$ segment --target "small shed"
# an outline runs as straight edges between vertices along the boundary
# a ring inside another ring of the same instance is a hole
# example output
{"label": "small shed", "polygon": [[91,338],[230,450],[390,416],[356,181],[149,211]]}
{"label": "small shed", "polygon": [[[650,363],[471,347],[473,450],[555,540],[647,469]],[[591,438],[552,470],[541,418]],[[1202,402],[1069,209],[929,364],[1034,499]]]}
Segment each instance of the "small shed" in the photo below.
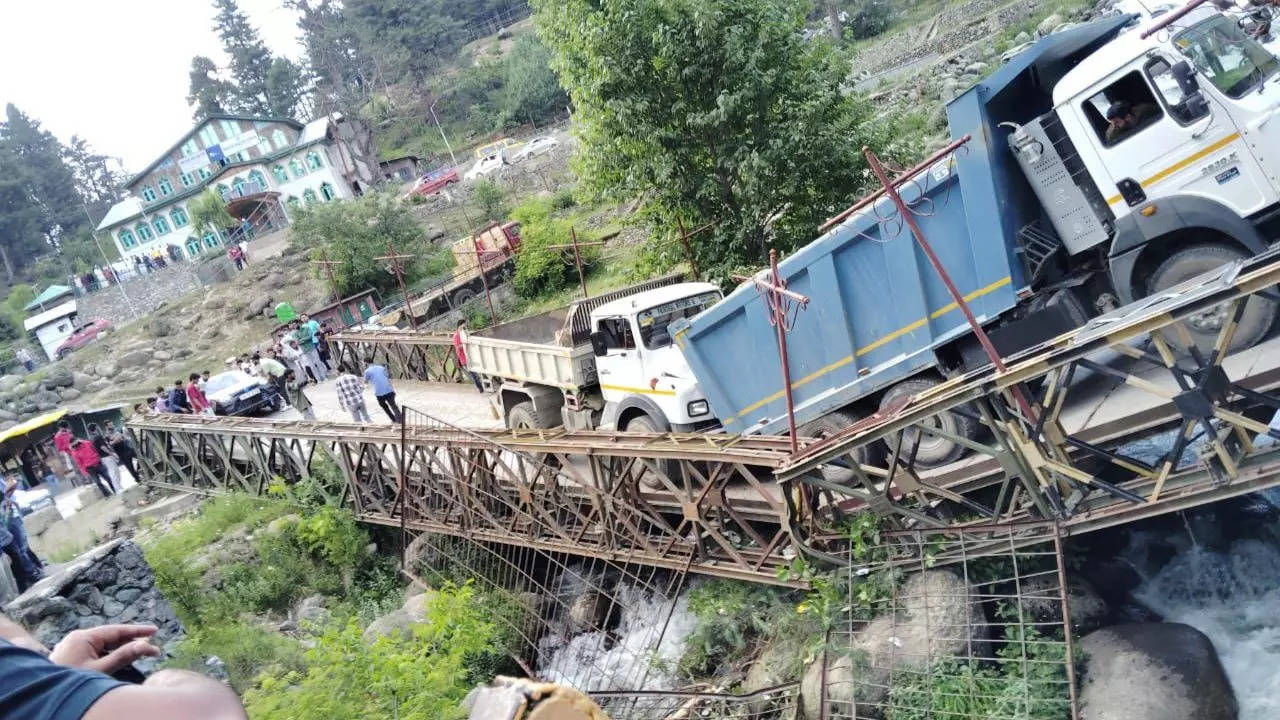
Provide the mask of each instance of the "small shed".
{"label": "small shed", "polygon": [[29,312],[38,311],[42,312],[53,307],[62,299],[74,295],[74,288],[64,285],[52,285],[48,287],[24,307],[24,312]]}
{"label": "small shed", "polygon": [[371,288],[357,294],[317,309],[309,313],[311,318],[322,324],[328,321],[331,327],[338,329],[348,328],[362,323],[378,312],[379,307],[375,297],[376,291]]}
{"label": "small shed", "polygon": [[413,154],[393,158],[379,162],[380,170],[385,180],[393,182],[407,183],[415,180],[419,174],[419,158]]}
{"label": "small shed", "polygon": [[34,334],[50,360],[55,360],[57,349],[63,341],[75,332],[74,318],[77,312],[77,303],[72,300],[27,318],[24,322],[24,329]]}

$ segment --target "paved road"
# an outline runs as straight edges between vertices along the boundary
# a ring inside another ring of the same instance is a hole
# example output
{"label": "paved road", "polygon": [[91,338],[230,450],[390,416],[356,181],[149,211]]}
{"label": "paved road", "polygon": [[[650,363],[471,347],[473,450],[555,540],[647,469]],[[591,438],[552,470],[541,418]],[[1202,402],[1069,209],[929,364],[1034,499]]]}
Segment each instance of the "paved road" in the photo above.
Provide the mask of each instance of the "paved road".
{"label": "paved road", "polygon": [[[394,382],[397,403],[465,428],[480,429],[502,428],[502,424],[489,408],[487,395],[481,396],[470,384],[442,383],[402,380]],[[339,406],[334,380],[306,387],[307,396],[314,404],[317,419],[326,421],[351,422],[351,415]],[[366,388],[365,395],[367,407],[374,423],[390,424],[390,420],[378,405],[370,389]],[[269,416],[274,419],[288,420],[299,419],[300,415],[296,410],[288,409]]]}

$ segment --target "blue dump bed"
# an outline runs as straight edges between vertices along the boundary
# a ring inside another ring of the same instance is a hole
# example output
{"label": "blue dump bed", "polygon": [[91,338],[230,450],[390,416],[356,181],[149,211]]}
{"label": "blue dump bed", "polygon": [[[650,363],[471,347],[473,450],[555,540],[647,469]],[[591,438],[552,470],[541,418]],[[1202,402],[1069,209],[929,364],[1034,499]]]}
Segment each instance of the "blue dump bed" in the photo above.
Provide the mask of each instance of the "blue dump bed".
{"label": "blue dump bed", "polygon": [[[970,331],[964,317],[888,199],[883,198],[780,262],[779,270],[789,289],[809,297],[808,309],[800,311],[787,338],[797,423],[803,424],[935,365],[934,349]],[[1097,21],[1044,39],[947,106],[952,137],[972,136],[965,148],[901,188],[923,232],[980,322],[989,322],[1015,305],[1023,280],[1022,263],[1015,253],[1017,230],[1039,216],[1039,208],[1004,140],[1008,132],[995,126],[1001,120],[1024,122],[1049,109],[1049,87],[1080,56],[1112,38],[1128,19]],[[760,293],[750,284],[744,284],[715,306],[676,328],[676,338],[719,419],[729,432],[782,433],[786,431],[785,401],[775,332]]]}

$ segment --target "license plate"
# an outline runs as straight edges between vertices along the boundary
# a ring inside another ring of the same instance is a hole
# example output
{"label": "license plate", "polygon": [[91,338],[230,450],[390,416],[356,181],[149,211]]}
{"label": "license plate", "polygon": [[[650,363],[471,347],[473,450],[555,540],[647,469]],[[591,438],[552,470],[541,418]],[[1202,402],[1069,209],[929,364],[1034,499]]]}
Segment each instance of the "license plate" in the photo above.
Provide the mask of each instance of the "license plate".
{"label": "license plate", "polygon": [[242,399],[247,398],[257,397],[260,393],[260,389],[255,389],[244,392],[240,396]]}

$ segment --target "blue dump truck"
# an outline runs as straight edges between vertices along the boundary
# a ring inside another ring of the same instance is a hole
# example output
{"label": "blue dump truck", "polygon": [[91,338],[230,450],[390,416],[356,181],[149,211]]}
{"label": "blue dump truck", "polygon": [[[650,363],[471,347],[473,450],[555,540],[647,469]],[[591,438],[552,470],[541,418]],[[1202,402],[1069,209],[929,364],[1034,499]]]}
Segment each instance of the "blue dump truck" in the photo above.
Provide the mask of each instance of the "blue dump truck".
{"label": "blue dump truck", "polygon": [[[970,136],[963,148],[902,182],[902,197],[956,285],[1003,355],[1056,336],[1101,311],[1161,292],[1226,263],[1264,251],[1280,226],[1280,117],[1280,62],[1240,30],[1235,20],[1207,7],[1190,7],[1152,19],[1124,16],[1100,20],[1045,37],[947,105],[952,137]],[[608,302],[572,308],[537,327],[536,318],[477,334],[467,342],[474,369],[497,382],[496,404],[510,425],[645,430],[699,430],[720,426],[732,433],[786,433],[787,421],[776,335],[759,292],[748,282],[721,300],[714,286],[686,283],[611,295]],[[787,336],[796,415],[801,434],[820,436],[840,429],[901,397],[925,392],[945,378],[987,362],[958,308],[889,200],[883,197],[849,216],[778,265],[788,288],[810,298]],[[1234,347],[1253,345],[1270,329],[1275,303],[1255,297],[1235,324]],[[1213,309],[1187,322],[1191,343],[1211,345],[1232,319]],[[963,447],[938,435],[921,439],[916,463],[937,466],[959,457]],[[977,432],[973,420],[956,414],[939,420],[962,437]],[[547,330],[559,322],[573,330]]]}

